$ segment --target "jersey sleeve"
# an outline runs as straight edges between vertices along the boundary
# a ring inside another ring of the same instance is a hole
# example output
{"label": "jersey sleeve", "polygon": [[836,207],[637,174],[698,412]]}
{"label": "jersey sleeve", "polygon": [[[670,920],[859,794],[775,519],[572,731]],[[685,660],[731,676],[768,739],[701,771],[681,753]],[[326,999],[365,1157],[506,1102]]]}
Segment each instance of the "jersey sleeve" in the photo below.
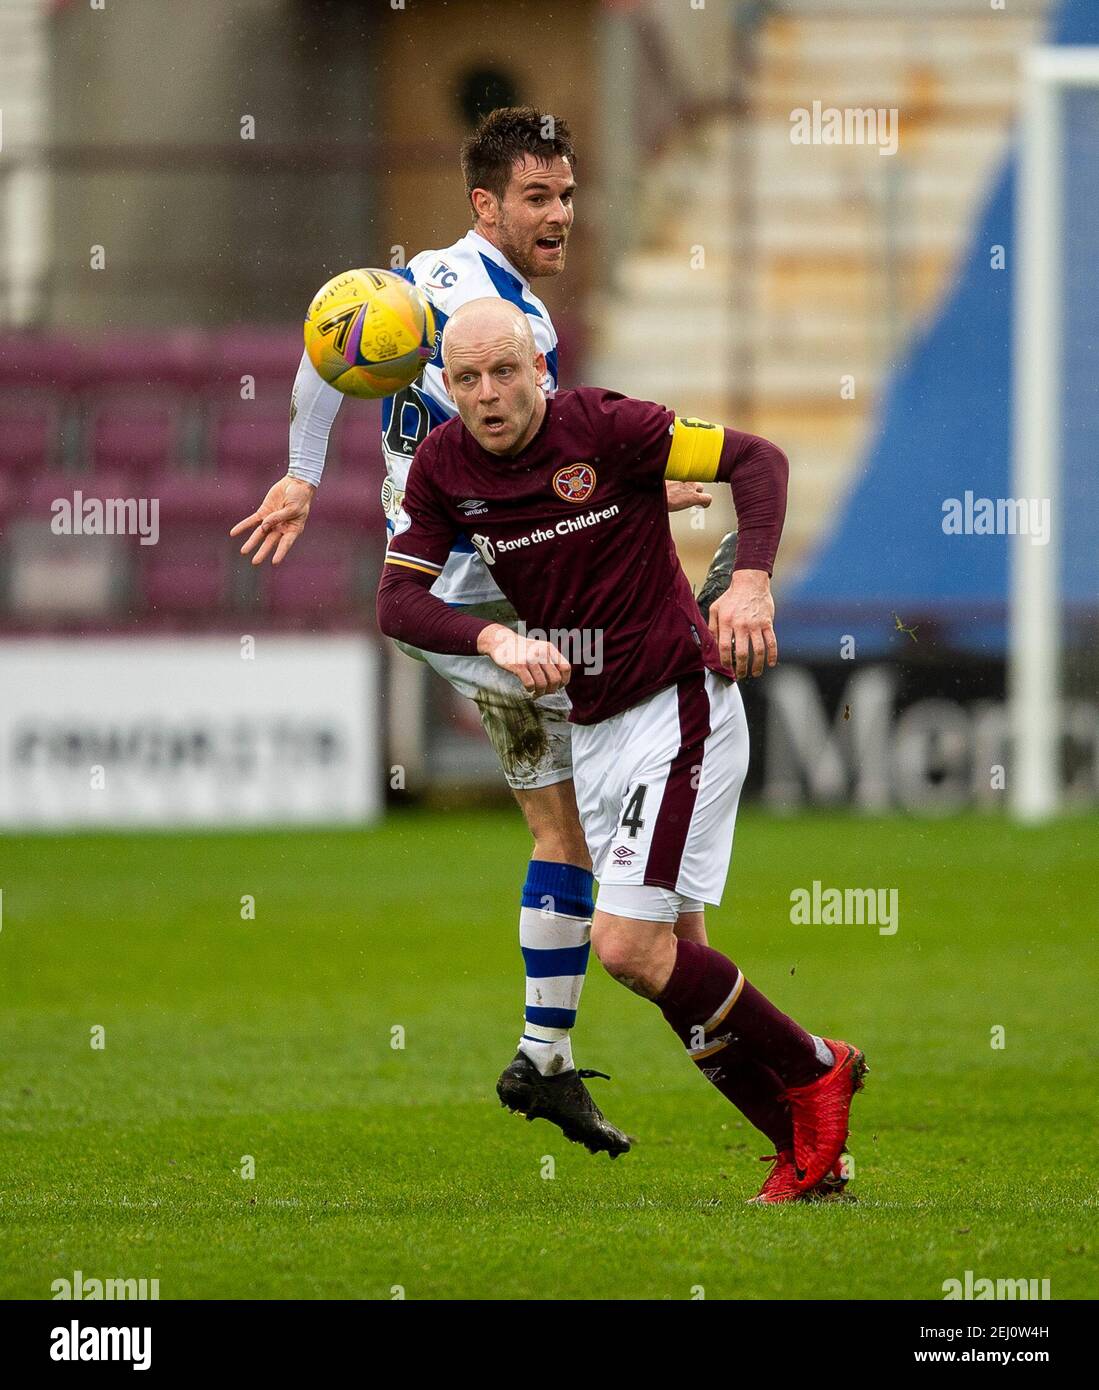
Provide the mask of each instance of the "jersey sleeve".
{"label": "jersey sleeve", "polygon": [[289,439],[289,475],[320,486],[331,429],[343,399],[342,393],[324,381],[313,366],[307,354],[303,352],[292,392]]}
{"label": "jersey sleeve", "polygon": [[417,571],[431,576],[433,581],[441,573],[458,532],[458,527],[446,514],[430,484],[429,475],[433,443],[429,437],[418,448],[407,479],[402,505],[396,518],[386,551],[385,564]]}
{"label": "jersey sleeve", "polygon": [[598,390],[585,390],[583,395],[597,451],[633,479],[639,488],[658,489],[667,481],[729,482],[738,520],[738,543],[734,568],[772,571],[785,517],[789,463],[783,451],[767,439],[691,417],[679,417],[663,406]]}
{"label": "jersey sleeve", "polygon": [[757,569],[772,573],[786,513],[789,460],[779,447],[763,437],[689,417],[673,417],[663,476],[666,481],[727,482],[730,486],[737,515],[738,535],[734,570]]}
{"label": "jersey sleeve", "polygon": [[789,466],[787,456],[777,445],[762,437],[732,429],[725,429],[715,478],[730,483],[738,522],[738,535],[734,570],[757,569],[772,573],[786,513]]}
{"label": "jersey sleeve", "polygon": [[408,477],[403,503],[388,545],[375,608],[382,633],[422,650],[453,654],[476,654],[478,635],[489,623],[448,604],[429,591],[441,572],[458,530],[444,510],[429,483],[423,454],[430,453],[430,442],[425,442],[418,451]]}

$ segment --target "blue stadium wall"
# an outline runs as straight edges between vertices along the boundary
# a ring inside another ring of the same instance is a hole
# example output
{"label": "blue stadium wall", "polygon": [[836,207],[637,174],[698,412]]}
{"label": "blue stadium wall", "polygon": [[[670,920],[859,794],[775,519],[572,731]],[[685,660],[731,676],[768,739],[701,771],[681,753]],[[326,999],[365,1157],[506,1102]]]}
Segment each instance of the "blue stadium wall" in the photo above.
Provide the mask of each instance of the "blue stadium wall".
{"label": "blue stadium wall", "polygon": [[[908,640],[895,623],[921,624],[921,635],[937,634],[945,644],[983,655],[1001,654],[1005,643],[1009,548],[1002,537],[945,535],[942,529],[944,499],[965,496],[998,498],[1011,496],[1013,235],[1016,150],[1014,145],[979,219],[956,280],[931,324],[921,333],[886,390],[869,453],[833,527],[825,531],[803,570],[783,591],[785,654],[794,657],[837,653],[840,634],[854,635],[860,657],[901,650]],[[1099,0],[1064,0],[1051,23],[1049,41],[1064,44],[1099,44]],[[1007,269],[992,269],[992,246],[1006,248]],[[1093,281],[1085,286],[1089,301],[1097,298]]]}

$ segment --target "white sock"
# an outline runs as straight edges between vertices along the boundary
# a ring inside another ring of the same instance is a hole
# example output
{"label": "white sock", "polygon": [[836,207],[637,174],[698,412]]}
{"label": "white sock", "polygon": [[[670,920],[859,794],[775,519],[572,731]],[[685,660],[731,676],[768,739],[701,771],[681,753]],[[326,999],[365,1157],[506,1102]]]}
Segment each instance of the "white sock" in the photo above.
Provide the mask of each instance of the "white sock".
{"label": "white sock", "polygon": [[[554,1075],[560,1072],[570,1070],[574,1067],[571,1045],[571,1034],[565,1030],[543,1029],[537,1025],[527,1024],[518,1044],[519,1050],[532,1061],[542,1075]],[[557,1033],[557,1037],[539,1038],[531,1036],[531,1032]]]}
{"label": "white sock", "polygon": [[822,1038],[815,1035],[810,1035],[814,1044],[817,1059],[821,1064],[829,1069],[835,1065],[835,1055]]}
{"label": "white sock", "polygon": [[530,1059],[542,1075],[553,1075],[573,1068],[570,1031],[574,1025],[589,956],[593,878],[589,871],[574,865],[534,859],[529,863],[520,912],[519,937],[526,973],[525,1020],[518,1050]]}

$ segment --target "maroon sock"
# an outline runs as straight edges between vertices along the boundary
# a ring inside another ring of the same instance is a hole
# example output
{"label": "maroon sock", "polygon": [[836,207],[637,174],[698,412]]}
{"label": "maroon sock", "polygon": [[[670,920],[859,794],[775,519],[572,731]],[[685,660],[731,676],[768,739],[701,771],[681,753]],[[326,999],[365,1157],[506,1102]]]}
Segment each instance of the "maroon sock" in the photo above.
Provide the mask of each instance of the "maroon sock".
{"label": "maroon sock", "polygon": [[[705,1046],[700,1050],[705,1054],[693,1058],[700,1072],[759,1130],[768,1138],[778,1152],[793,1147],[792,1123],[782,1080],[772,1069],[756,1061],[740,1039],[727,1036],[712,1052]],[[705,958],[687,960],[695,944],[679,941],[676,970],[680,974],[674,999],[669,996],[670,982],[658,1002],[665,1017],[689,1051],[701,1040],[698,1023],[705,1023],[721,1005],[735,984],[738,970],[719,953],[711,952],[720,968],[716,973],[721,985],[718,990],[713,979],[705,981],[699,994],[697,970],[707,968]],[[687,989],[699,1003],[692,1006]],[[692,983],[687,983],[688,971],[692,973]],[[712,1006],[705,1001],[716,998]],[[701,1041],[716,1042],[716,1037]]]}
{"label": "maroon sock", "polygon": [[731,1039],[714,1053],[706,1057],[693,1059],[698,1069],[774,1146],[776,1153],[793,1147],[792,1120],[783,1082],[772,1069],[755,1061],[739,1040]]}
{"label": "maroon sock", "polygon": [[709,946],[678,939],[675,968],[663,992],[655,1002],[681,1040],[695,1053],[694,1059],[704,1070],[710,1056],[719,1056],[721,1049],[708,1050],[724,1038],[733,1037],[748,1057],[777,1074],[784,1086],[803,1086],[827,1070],[817,1058],[813,1038],[744,979],[735,964]]}

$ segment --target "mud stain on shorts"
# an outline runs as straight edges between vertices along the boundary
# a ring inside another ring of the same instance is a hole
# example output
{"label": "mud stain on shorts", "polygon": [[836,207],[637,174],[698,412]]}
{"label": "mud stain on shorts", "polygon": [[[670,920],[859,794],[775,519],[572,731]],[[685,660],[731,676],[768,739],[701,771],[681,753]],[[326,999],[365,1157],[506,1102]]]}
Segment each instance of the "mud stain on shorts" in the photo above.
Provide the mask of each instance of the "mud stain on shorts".
{"label": "mud stain on shorts", "polygon": [[479,690],[475,698],[487,736],[498,756],[506,775],[516,777],[538,766],[548,751],[548,734],[540,713],[534,702],[525,696],[509,697],[496,691]]}

